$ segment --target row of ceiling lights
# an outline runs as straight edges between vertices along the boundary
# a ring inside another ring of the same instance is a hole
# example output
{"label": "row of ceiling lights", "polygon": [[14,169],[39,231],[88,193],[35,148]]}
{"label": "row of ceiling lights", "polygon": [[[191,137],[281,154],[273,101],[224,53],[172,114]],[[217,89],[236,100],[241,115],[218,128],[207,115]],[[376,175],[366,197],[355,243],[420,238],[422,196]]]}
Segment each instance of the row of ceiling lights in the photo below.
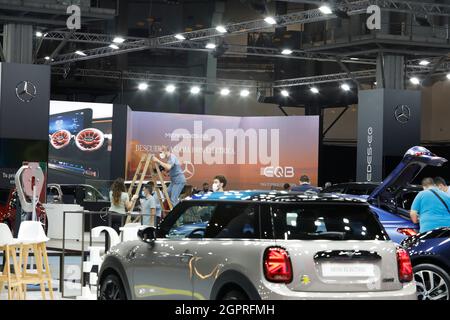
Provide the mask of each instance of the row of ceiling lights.
{"label": "row of ceiling lights", "polygon": [[[189,90],[191,94],[195,95],[200,94],[201,90],[200,86],[192,86]],[[170,84],[165,87],[165,91],[168,93],[173,93],[177,90],[176,85]],[[149,87],[148,83],[143,82],[138,84],[138,90],[142,91],[146,91]],[[222,88],[219,92],[221,96],[228,96],[232,91],[228,88]],[[242,97],[247,97],[250,95],[250,91],[247,89],[243,89],[238,93]],[[346,92],[351,90],[351,86],[345,83],[340,86],[342,90]],[[281,89],[280,94],[284,97],[289,97],[290,93],[287,89]],[[310,87],[310,92],[317,95],[320,91],[317,87],[313,86],[314,87]]]}

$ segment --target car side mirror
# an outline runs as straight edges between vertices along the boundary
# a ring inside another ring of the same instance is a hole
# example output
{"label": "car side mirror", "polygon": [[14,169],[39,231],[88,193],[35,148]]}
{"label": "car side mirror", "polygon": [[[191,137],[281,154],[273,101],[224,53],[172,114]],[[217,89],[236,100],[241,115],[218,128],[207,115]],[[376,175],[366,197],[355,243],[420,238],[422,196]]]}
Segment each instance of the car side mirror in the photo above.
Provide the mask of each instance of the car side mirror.
{"label": "car side mirror", "polygon": [[155,239],[156,241],[156,228],[152,227],[145,227],[138,230],[137,234],[140,240],[149,244],[152,244],[153,246]]}

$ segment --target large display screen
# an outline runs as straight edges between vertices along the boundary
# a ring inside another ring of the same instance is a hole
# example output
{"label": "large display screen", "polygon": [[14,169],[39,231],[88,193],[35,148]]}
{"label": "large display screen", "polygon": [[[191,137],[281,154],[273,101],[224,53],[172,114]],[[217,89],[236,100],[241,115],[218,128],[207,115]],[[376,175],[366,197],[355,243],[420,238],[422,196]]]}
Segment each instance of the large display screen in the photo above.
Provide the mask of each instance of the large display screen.
{"label": "large display screen", "polygon": [[48,162],[49,170],[49,183],[84,183],[88,180],[110,180],[112,140],[112,126],[113,104],[86,103],[59,101],[51,101],[50,106],[49,129],[49,158]]}
{"label": "large display screen", "polygon": [[66,130],[73,134],[77,133],[86,127],[92,120],[92,109],[82,109],[84,110],[55,114],[50,116],[49,121],[49,133],[52,134],[60,130]]}
{"label": "large display screen", "polygon": [[179,159],[189,184],[199,188],[203,182],[211,183],[215,175],[224,175],[228,180],[227,189],[281,189],[284,183],[297,184],[300,176],[305,174],[309,176],[313,183],[317,183],[319,131],[319,118],[315,116],[263,117],[235,117],[139,112],[131,112],[129,120],[127,142],[127,160],[126,177],[131,180],[143,154],[150,153],[158,154],[161,145],[167,145]]}

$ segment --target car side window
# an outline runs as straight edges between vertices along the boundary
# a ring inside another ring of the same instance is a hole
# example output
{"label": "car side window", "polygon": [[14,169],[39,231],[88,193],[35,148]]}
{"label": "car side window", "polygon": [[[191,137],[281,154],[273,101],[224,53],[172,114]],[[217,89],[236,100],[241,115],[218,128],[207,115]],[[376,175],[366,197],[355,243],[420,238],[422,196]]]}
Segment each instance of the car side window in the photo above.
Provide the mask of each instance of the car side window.
{"label": "car side window", "polygon": [[166,234],[165,237],[171,239],[196,238],[203,238],[205,234],[205,230],[210,220],[212,215],[216,208],[216,204],[202,204],[200,205],[193,205],[188,207],[180,214],[178,218],[171,227]]}
{"label": "car side window", "polygon": [[259,224],[259,206],[252,203],[220,203],[214,212],[205,231],[204,238],[217,238],[254,239],[260,237]]}

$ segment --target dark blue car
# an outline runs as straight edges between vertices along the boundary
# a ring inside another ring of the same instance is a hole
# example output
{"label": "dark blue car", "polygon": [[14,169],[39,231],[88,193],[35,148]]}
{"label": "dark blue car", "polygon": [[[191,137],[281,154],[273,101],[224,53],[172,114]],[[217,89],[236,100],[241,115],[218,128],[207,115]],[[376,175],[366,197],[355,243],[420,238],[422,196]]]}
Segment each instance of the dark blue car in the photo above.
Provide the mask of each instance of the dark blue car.
{"label": "dark blue car", "polygon": [[[422,189],[415,186],[410,185],[420,172],[427,166],[442,166],[447,160],[441,157],[435,155],[425,148],[420,146],[409,149],[405,154],[402,160],[397,166],[380,184],[368,183],[354,183],[349,187],[342,184],[333,186],[328,189],[324,190],[324,192],[330,191],[338,193],[347,193],[349,196],[367,200],[371,205],[373,211],[377,214],[380,221],[393,241],[399,243],[407,237],[418,233],[419,226],[411,221],[409,213],[410,206],[415,196]],[[370,188],[370,191],[364,193],[364,187]],[[352,193],[353,189],[357,193]]]}
{"label": "dark blue car", "polygon": [[450,300],[449,290],[450,286],[450,228],[440,228],[434,230],[415,235],[404,240],[401,244],[409,252],[413,266],[414,275],[417,286],[418,298],[424,300]]}

